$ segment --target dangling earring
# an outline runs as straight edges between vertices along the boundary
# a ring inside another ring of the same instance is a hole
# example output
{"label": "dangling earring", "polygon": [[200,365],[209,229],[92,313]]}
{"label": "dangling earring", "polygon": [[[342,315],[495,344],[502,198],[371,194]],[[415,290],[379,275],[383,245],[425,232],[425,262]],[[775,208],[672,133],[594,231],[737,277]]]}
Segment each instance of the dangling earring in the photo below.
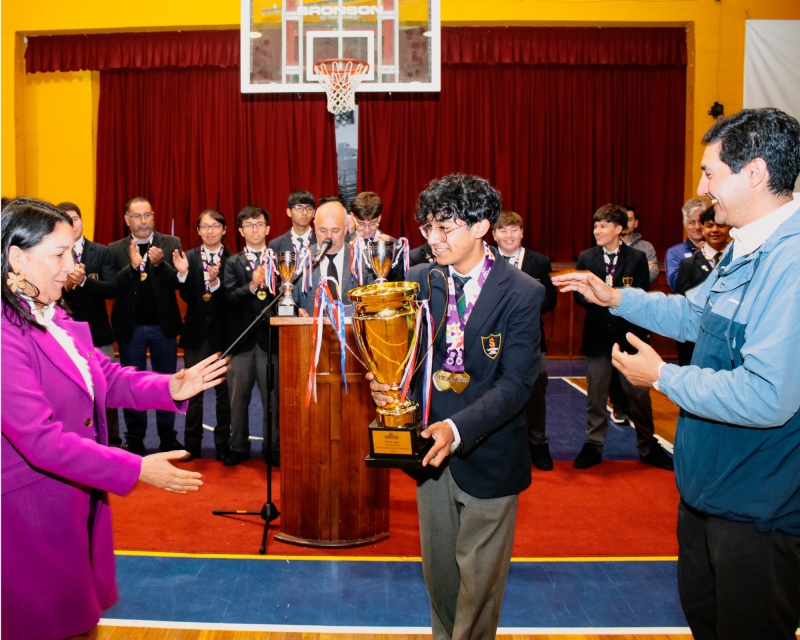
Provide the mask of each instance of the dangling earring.
{"label": "dangling earring", "polygon": [[12,293],[23,293],[25,288],[25,282],[24,275],[19,267],[15,267],[13,271],[8,273],[6,284],[10,288]]}

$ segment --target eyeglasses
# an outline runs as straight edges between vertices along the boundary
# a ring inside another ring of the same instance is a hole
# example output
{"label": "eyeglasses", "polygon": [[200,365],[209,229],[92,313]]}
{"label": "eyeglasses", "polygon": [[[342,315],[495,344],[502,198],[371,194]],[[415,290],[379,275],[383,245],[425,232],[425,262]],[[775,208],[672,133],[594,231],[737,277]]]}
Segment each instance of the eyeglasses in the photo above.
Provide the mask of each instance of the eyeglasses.
{"label": "eyeglasses", "polygon": [[381,220],[374,220],[369,222],[363,221],[356,221],[356,227],[359,229],[377,229]]}
{"label": "eyeglasses", "polygon": [[314,206],[310,205],[296,204],[291,208],[298,213],[303,212],[307,212],[309,213],[314,212]]}
{"label": "eyeglasses", "polygon": [[144,212],[146,213],[126,214],[126,216],[137,223],[143,220],[149,220],[154,218],[154,212]]}
{"label": "eyeglasses", "polygon": [[211,230],[216,231],[222,229],[222,225],[219,223],[213,223],[211,224],[204,224],[198,225],[197,229],[200,231],[207,231]]}
{"label": "eyeglasses", "polygon": [[263,229],[267,226],[265,222],[258,222],[254,223],[247,223],[242,225],[242,229],[251,230],[257,229],[259,230]]}
{"label": "eyeglasses", "polygon": [[465,224],[456,226],[448,229],[443,226],[433,226],[429,224],[420,226],[420,231],[423,237],[427,240],[446,242],[448,237],[448,234],[458,229],[469,226]]}

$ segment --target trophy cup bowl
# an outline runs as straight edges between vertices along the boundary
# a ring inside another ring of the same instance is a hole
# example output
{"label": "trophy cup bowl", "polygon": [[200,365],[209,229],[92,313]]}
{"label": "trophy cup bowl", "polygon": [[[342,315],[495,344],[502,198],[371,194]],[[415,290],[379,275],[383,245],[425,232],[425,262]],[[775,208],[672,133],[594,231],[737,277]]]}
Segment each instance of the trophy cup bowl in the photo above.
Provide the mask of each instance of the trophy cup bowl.
{"label": "trophy cup bowl", "polygon": [[412,282],[384,282],[359,287],[350,291],[349,296],[354,303],[353,330],[360,350],[368,367],[378,382],[390,385],[390,390],[384,393],[393,400],[385,406],[377,408],[377,419],[369,425],[370,441],[370,454],[366,459],[367,466],[382,467],[421,468],[421,462],[433,442],[420,436],[422,429],[419,405],[408,398],[400,400],[403,374],[413,353],[418,307],[416,295],[420,285]]}
{"label": "trophy cup bowl", "polygon": [[367,252],[370,265],[376,276],[376,283],[385,283],[392,266],[396,252],[396,243],[392,241],[377,240],[377,241],[367,241]]}
{"label": "trophy cup bowl", "polygon": [[282,297],[278,305],[278,316],[293,316],[297,315],[297,306],[293,299],[292,294],[293,289],[292,280],[295,274],[296,268],[296,254],[292,251],[282,251],[275,254],[276,264],[277,270],[281,279],[282,283],[281,287],[283,292]]}

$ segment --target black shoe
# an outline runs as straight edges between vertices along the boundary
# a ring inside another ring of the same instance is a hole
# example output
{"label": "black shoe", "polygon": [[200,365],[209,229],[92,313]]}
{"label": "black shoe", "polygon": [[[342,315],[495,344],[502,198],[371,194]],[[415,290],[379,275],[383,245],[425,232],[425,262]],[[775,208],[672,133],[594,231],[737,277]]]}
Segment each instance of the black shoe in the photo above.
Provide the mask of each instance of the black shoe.
{"label": "black shoe", "polygon": [[573,466],[577,469],[587,469],[600,463],[601,461],[601,453],[593,443],[585,443],[581,451],[575,460]]}
{"label": "black shoe", "polygon": [[119,438],[109,438],[108,446],[110,447],[114,447],[119,448],[122,446],[122,440]]}
{"label": "black shoe", "polygon": [[549,444],[546,443],[541,445],[530,445],[530,455],[533,465],[538,469],[544,471],[548,471],[552,470],[554,465],[549,449]]}
{"label": "black shoe", "polygon": [[630,426],[630,421],[629,417],[624,410],[617,411],[615,409],[612,413],[611,418],[614,423],[618,425]]}
{"label": "black shoe", "polygon": [[144,456],[144,445],[140,442],[132,442],[128,441],[119,448],[130,453],[134,453],[138,456]]}
{"label": "black shoe", "polygon": [[223,460],[223,465],[229,467],[236,466],[249,458],[249,453],[240,452],[235,450],[229,450],[225,456]]}
{"label": "black shoe", "polygon": [[173,438],[172,441],[164,441],[162,440],[159,447],[159,451],[164,452],[185,450],[185,448],[177,439]]}
{"label": "black shoe", "polygon": [[221,444],[216,446],[216,460],[222,462],[223,462],[225,458],[231,450],[227,444]]}
{"label": "black shoe", "polygon": [[186,446],[185,449],[188,455],[180,460],[183,462],[187,462],[191,461],[195,459],[202,458],[201,447],[192,447]]}
{"label": "black shoe", "polygon": [[[271,466],[276,468],[280,468],[280,451],[273,451],[270,458],[270,462]],[[267,456],[265,452],[264,456],[265,464],[267,461]]]}
{"label": "black shoe", "polygon": [[640,455],[640,461],[658,468],[671,471],[674,471],[674,465],[672,457],[663,449],[661,445],[656,443],[657,444],[652,445],[648,453],[644,456]]}

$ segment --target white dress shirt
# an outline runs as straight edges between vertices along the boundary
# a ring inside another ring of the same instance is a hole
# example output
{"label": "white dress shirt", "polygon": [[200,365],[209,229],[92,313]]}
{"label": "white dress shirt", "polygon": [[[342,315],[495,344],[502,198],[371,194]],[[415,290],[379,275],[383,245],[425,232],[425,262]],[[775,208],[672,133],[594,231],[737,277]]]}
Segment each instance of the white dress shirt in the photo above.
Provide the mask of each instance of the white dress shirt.
{"label": "white dress shirt", "polygon": [[778,228],[784,222],[794,214],[798,209],[799,204],[797,199],[793,199],[772,212],[738,229],[731,229],[730,234],[734,240],[733,255],[733,260],[753,252],[759,248]]}
{"label": "white dress shirt", "polygon": [[[342,282],[345,280],[346,273],[345,272],[345,246],[343,245],[335,255],[333,260],[338,274],[338,287],[337,287],[339,299],[346,303],[350,302],[344,297]],[[324,277],[328,274],[329,255],[326,254],[319,266],[320,277]],[[349,254],[346,266],[349,271]]]}
{"label": "white dress shirt", "polygon": [[[214,262],[218,267],[220,263],[219,263],[217,255],[221,247],[221,245],[213,252],[203,245],[203,249],[206,254],[208,263],[210,266]],[[218,290],[221,285],[221,279],[218,275],[217,284],[215,285],[210,285],[210,292],[214,292]],[[185,283],[188,277],[188,270],[186,275],[182,276],[178,273],[178,279],[179,283]]]}

